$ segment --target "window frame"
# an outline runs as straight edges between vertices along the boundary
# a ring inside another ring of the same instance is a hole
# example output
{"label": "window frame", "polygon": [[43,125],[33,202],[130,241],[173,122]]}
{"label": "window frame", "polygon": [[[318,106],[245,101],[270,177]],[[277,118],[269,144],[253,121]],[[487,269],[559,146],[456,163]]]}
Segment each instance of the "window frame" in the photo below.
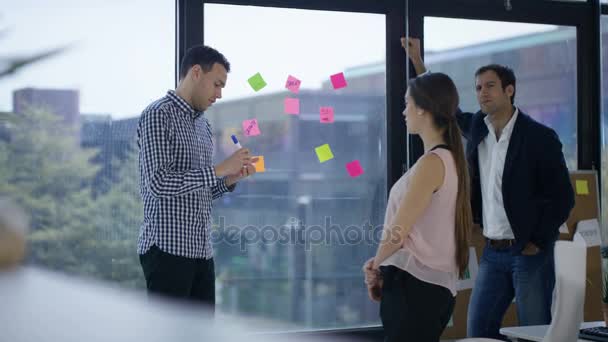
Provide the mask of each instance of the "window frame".
{"label": "window frame", "polygon": [[387,32],[386,45],[386,99],[387,133],[387,186],[388,190],[395,183],[407,168],[406,161],[406,132],[401,115],[404,106],[403,95],[406,89],[405,77],[397,77],[405,74],[405,64],[399,60],[404,58],[398,39],[389,39],[398,36],[405,26],[405,3],[388,0],[369,1],[365,0],[337,0],[333,1],[311,0],[219,0],[213,1],[201,0],[176,0],[177,26],[177,61],[181,60],[184,53],[189,47],[198,44],[204,44],[204,4],[217,4],[268,7],[351,12],[382,14],[386,15],[386,28]]}
{"label": "window frame", "polygon": [[[577,146],[578,169],[585,170],[599,169],[601,165],[601,127],[600,123],[601,107],[601,94],[600,75],[601,61],[599,0],[589,0],[585,2],[565,2],[546,0],[536,2],[524,0],[511,0],[512,10],[506,11],[503,0],[451,0],[451,6],[447,6],[447,1],[441,0],[423,2],[410,0],[408,9],[410,18],[408,28],[410,33],[421,38],[422,50],[424,54],[424,17],[441,17],[459,19],[464,19],[543,24],[575,27],[577,34]],[[415,161],[423,152],[420,143],[413,143],[417,148],[411,151],[410,162]],[[602,5],[604,9],[608,11],[608,5]],[[559,15],[568,12],[568,16]]]}
{"label": "window frame", "polygon": [[[601,14],[608,14],[608,4],[600,4],[600,0],[589,0],[582,2],[511,0],[512,8],[509,12],[504,9],[504,0],[430,0],[426,1],[410,0],[336,0],[332,1],[310,0],[176,0],[176,70],[180,69],[179,62],[187,49],[195,44],[204,44],[204,4],[215,4],[355,12],[382,14],[386,15],[386,82],[387,154],[387,185],[389,190],[401,176],[423,153],[422,144],[418,138],[408,136],[401,115],[404,105],[403,95],[407,88],[405,56],[397,38],[406,33],[418,36],[424,41],[424,16],[545,24],[577,27],[577,141],[578,169],[597,169],[601,167],[601,55],[600,26]],[[359,328],[327,330],[285,334],[298,336],[353,337],[380,340],[383,334],[381,327],[363,327]],[[407,66],[410,75],[414,75],[411,63]],[[176,85],[180,75],[176,71]]]}

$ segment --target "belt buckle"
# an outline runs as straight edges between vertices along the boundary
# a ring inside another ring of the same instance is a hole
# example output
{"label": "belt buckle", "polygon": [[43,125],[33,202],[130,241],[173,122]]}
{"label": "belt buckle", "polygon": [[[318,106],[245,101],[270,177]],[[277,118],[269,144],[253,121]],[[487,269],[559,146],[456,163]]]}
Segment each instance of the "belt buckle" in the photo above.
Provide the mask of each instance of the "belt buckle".
{"label": "belt buckle", "polygon": [[487,239],[489,240],[489,244],[492,248],[497,249],[505,249],[510,247],[513,246],[513,240],[509,239],[496,240],[492,239]]}

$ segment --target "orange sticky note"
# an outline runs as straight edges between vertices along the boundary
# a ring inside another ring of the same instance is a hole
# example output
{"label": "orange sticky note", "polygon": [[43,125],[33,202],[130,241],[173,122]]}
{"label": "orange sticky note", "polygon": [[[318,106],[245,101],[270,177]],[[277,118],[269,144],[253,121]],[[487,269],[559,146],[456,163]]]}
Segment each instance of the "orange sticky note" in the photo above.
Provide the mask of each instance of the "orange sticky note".
{"label": "orange sticky note", "polygon": [[265,172],[265,168],[264,157],[262,156],[253,156],[252,159],[258,158],[258,161],[257,161],[253,164],[255,167],[257,173],[260,173]]}

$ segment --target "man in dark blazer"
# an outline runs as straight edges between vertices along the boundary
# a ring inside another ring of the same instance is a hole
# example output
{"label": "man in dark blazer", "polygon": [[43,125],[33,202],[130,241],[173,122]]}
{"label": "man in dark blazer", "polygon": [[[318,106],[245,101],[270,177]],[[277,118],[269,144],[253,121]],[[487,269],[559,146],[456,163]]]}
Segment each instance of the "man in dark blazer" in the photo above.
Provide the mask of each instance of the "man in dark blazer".
{"label": "man in dark blazer", "polygon": [[[479,268],[469,305],[467,333],[470,337],[501,338],[499,331],[503,317],[512,300],[516,299],[518,320],[520,325],[550,324],[552,296],[555,282],[554,258],[553,249],[559,234],[559,226],[566,221],[574,204],[574,194],[558,136],[552,129],[536,121],[515,107],[516,80],[513,71],[507,67],[494,64],[481,67],[475,74],[476,94],[481,110],[476,113],[457,113],[459,125],[467,141],[466,151],[471,177],[471,201],[475,223],[480,225],[487,242],[480,260]],[[402,38],[402,45],[408,49],[409,56],[418,74],[428,72],[421,57],[419,40],[411,38]]]}

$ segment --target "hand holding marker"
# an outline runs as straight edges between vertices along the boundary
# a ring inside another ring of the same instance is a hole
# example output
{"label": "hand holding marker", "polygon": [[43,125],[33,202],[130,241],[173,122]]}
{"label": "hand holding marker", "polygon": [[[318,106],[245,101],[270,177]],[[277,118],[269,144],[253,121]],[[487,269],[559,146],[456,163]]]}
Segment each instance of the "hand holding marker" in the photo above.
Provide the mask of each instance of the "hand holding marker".
{"label": "hand holding marker", "polygon": [[[242,149],[242,146],[235,135],[231,135],[232,140],[235,145],[238,149]],[[246,168],[246,165],[243,165],[243,168]]]}
{"label": "hand holding marker", "polygon": [[[231,135],[231,138],[236,147],[239,149],[243,148],[242,146],[235,135]],[[257,158],[253,158],[251,165],[253,165],[255,168],[255,162],[259,159]],[[246,168],[246,165],[244,165],[243,168]]]}
{"label": "hand holding marker", "polygon": [[235,135],[231,135],[232,140],[235,145],[238,149],[241,149],[242,147],[240,143]]}

